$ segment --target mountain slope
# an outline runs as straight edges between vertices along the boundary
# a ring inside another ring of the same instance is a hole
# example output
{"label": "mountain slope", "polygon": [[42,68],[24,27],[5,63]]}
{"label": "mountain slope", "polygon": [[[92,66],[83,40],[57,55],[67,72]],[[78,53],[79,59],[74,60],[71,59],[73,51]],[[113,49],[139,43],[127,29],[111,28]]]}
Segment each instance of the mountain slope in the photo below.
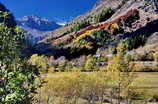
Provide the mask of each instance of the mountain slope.
{"label": "mountain slope", "polygon": [[[157,25],[158,25],[157,21],[158,17],[157,13],[158,7],[158,3],[154,0],[101,0],[100,2],[95,5],[93,9],[84,15],[78,17],[72,21],[70,22],[65,26],[54,31],[47,37],[42,41],[41,40],[41,44],[46,44],[50,47],[42,49],[42,53],[47,53],[47,50],[51,51],[51,47],[57,47],[58,51],[51,55],[59,57],[63,55],[68,58],[71,56],[78,57],[81,55],[86,54],[98,54],[103,53],[99,50],[105,51],[110,48],[115,49],[118,44],[123,41],[127,42],[129,46],[128,47],[129,50],[131,50],[145,44],[147,39],[155,33],[157,32]],[[132,41],[136,41],[136,43],[132,43],[130,44],[128,43]],[[137,38],[142,40],[137,41],[137,39]],[[59,51],[61,50],[62,52]]]}
{"label": "mountain slope", "polygon": [[101,1],[99,0],[98,1],[91,10],[90,10],[86,13],[77,17],[68,23],[67,22],[67,26],[65,26],[56,30],[51,33],[51,35],[43,40],[43,41],[47,42],[45,41],[50,40],[51,37],[52,39],[52,35],[54,37],[59,36],[63,34],[72,28],[74,25],[79,23],[84,20],[91,18],[92,16],[96,16],[101,13],[103,8],[109,8],[109,7],[113,9],[113,10],[117,10],[117,8],[121,7],[119,6],[123,4],[125,0],[101,0]]}

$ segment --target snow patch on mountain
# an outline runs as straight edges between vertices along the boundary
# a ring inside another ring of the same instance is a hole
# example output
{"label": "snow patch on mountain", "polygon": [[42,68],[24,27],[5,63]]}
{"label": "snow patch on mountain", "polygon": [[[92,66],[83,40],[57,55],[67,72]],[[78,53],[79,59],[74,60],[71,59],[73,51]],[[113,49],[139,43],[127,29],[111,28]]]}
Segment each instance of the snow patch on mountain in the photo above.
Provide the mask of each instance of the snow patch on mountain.
{"label": "snow patch on mountain", "polygon": [[67,23],[68,22],[57,22],[58,25],[65,26]]}

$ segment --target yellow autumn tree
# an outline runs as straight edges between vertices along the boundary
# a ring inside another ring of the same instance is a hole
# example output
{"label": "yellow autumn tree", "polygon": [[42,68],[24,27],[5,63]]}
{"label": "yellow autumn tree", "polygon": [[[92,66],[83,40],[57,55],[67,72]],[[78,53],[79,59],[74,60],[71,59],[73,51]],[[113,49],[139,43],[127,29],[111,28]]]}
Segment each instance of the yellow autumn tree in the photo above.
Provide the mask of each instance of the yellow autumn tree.
{"label": "yellow autumn tree", "polygon": [[131,71],[129,63],[130,62],[128,57],[125,57],[125,55],[126,47],[122,43],[118,45],[117,49],[117,53],[113,58],[108,64],[107,69],[107,74],[109,78],[111,81],[110,85],[112,89],[112,93],[111,97],[117,97],[118,101],[118,104],[120,104],[120,102],[122,98],[128,102],[131,97],[131,91],[130,87],[133,80],[134,79],[133,74],[134,73],[128,71]]}
{"label": "yellow autumn tree", "polygon": [[32,65],[36,65],[41,73],[43,73],[47,72],[48,68],[47,59],[43,56],[38,56],[38,54],[33,54],[29,60],[29,61]]}
{"label": "yellow autumn tree", "polygon": [[158,62],[158,51],[154,53],[153,56],[155,61]]}
{"label": "yellow autumn tree", "polygon": [[100,69],[95,65],[96,63],[95,57],[94,59],[93,56],[87,56],[87,58],[84,68],[86,71],[96,71]]}

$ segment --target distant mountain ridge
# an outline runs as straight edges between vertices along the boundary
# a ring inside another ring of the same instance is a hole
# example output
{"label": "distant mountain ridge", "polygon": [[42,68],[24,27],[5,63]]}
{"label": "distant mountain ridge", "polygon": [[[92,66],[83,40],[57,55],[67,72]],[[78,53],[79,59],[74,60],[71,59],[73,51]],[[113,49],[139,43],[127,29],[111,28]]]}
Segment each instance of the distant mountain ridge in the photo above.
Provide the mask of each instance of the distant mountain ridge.
{"label": "distant mountain ridge", "polygon": [[48,19],[37,16],[25,16],[16,20],[17,24],[18,25],[23,29],[29,32],[27,33],[26,38],[26,39],[30,41],[32,44],[36,44],[37,42],[41,40],[49,34],[49,32],[50,32],[60,27],[61,27],[61,25],[54,21],[48,20]]}
{"label": "distant mountain ridge", "polygon": [[45,18],[42,18],[38,16],[24,16],[23,18],[17,19],[17,24],[22,27],[27,28],[36,29],[42,31],[51,31],[60,27],[60,25],[53,21],[51,21]]}

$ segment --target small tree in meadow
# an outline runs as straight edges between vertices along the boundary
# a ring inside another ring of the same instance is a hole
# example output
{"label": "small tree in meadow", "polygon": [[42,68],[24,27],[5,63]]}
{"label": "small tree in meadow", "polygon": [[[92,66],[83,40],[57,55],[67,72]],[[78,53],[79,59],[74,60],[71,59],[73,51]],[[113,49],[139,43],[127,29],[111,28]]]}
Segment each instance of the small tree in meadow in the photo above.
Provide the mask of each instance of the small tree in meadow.
{"label": "small tree in meadow", "polygon": [[129,104],[129,100],[131,96],[130,94],[131,89],[130,87],[134,77],[133,78],[133,73],[129,71],[131,71],[131,70],[129,63],[129,58],[125,58],[125,54],[126,48],[123,43],[122,45],[122,43],[118,45],[117,50],[117,54],[112,58],[114,59],[110,61],[107,67],[107,71],[109,78],[110,81],[111,79],[111,83],[110,85],[112,89],[112,94],[111,92],[112,96],[110,97],[117,97],[118,101],[118,104],[120,104],[122,98],[126,100],[128,104]]}
{"label": "small tree in meadow", "polygon": [[153,54],[154,58],[155,61],[158,62],[158,51]]}

